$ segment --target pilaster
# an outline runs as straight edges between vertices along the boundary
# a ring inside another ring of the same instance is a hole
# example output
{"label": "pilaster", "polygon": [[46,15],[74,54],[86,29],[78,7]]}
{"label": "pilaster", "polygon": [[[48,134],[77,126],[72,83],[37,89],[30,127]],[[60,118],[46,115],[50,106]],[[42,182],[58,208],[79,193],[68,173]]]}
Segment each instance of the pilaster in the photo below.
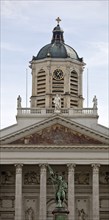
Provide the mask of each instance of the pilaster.
{"label": "pilaster", "polygon": [[16,175],[15,190],[15,220],[22,220],[22,168],[23,164],[15,164],[16,170]]}
{"label": "pilaster", "polygon": [[92,191],[93,195],[92,200],[93,204],[92,205],[93,214],[92,219],[95,220],[99,220],[99,169],[100,165],[98,164],[92,164],[93,170],[92,185]]}
{"label": "pilaster", "polygon": [[75,166],[77,165],[74,164],[67,164],[68,170],[68,208],[69,214],[68,216],[69,220],[75,220],[75,191],[74,188],[75,190],[74,181]]}
{"label": "pilaster", "polygon": [[46,220],[46,164],[41,164],[39,165],[40,167],[40,208],[39,213],[40,217],[39,215],[39,220]]}

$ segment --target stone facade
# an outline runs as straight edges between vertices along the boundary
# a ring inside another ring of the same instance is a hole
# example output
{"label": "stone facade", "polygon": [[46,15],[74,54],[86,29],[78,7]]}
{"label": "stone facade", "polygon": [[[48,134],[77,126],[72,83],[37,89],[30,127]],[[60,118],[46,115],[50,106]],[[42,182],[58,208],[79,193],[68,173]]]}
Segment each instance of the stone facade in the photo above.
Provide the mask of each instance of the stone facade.
{"label": "stone facade", "polygon": [[[0,211],[0,220],[53,220],[52,212],[56,206],[54,185],[51,181],[47,166],[49,164],[57,175],[61,175],[68,185],[64,206],[69,210],[69,220],[109,220],[109,133],[109,129],[98,124],[97,100],[95,95],[93,101],[93,106],[90,108],[83,108],[82,79],[83,71],[85,64],[82,58],[79,58],[75,50],[64,44],[63,37],[63,32],[58,24],[54,30],[52,42],[57,43],[52,45],[62,57],[51,57],[51,55],[57,55],[53,49],[51,54],[47,52],[47,56],[40,59],[34,56],[31,62],[32,76],[32,89],[31,104],[30,108],[23,108],[21,102],[21,96],[17,97],[17,124],[6,128],[1,131],[1,161],[0,180],[1,188]],[[57,110],[55,105],[54,98],[60,97],[60,103]],[[64,54],[60,53],[61,46],[65,49]],[[69,47],[69,53],[64,57],[68,51]]]}
{"label": "stone facade", "polygon": [[[46,219],[50,220],[53,219],[52,211],[55,206],[55,198],[53,185],[50,181],[50,177],[47,169],[46,164],[32,165],[28,165],[16,164],[14,165],[3,165],[1,169],[1,201],[0,203],[1,219],[10,219],[14,220],[21,219]],[[65,202],[65,206],[70,210],[69,219],[76,219],[78,220],[80,215],[82,216],[82,211],[85,219],[105,219],[105,220],[109,218],[108,203],[109,205],[109,177],[108,166],[96,164],[86,165],[68,164],[63,165],[51,165],[55,172],[61,174],[68,184],[68,188],[67,197]],[[6,174],[11,172],[9,171],[13,171],[13,176],[8,175]],[[16,178],[16,182],[11,180]],[[99,181],[97,180],[99,175]],[[21,212],[21,207],[22,208],[22,215]]]}

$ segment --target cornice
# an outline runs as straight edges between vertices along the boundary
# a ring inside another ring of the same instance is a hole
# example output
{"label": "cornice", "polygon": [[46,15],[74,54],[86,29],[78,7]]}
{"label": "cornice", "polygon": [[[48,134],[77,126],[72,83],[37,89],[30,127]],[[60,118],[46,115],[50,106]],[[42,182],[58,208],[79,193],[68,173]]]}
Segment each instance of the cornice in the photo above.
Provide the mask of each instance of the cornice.
{"label": "cornice", "polygon": [[52,145],[2,145],[0,149],[1,149],[1,152],[8,151],[15,151],[13,152],[20,151],[27,151],[25,152],[32,151],[37,151],[39,152],[46,151],[50,152],[49,151],[77,151],[81,152],[81,150],[84,151],[96,151],[100,150],[101,151],[105,151],[109,152],[109,146],[107,145],[75,145],[71,146],[67,145],[65,146],[61,145],[63,146],[55,145],[56,146]]}

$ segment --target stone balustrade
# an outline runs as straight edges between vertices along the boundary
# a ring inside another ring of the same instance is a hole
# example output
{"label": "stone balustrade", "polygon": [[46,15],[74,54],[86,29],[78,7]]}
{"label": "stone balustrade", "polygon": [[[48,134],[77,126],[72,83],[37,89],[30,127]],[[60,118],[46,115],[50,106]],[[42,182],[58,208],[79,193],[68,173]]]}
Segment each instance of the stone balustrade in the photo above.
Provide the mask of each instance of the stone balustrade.
{"label": "stone balustrade", "polygon": [[[51,115],[56,113],[55,110],[56,109],[50,108],[41,108],[43,109],[39,108],[17,108],[17,116],[30,115],[28,116],[33,115],[31,116],[36,115]],[[70,116],[74,116],[78,115],[76,116],[83,115],[81,116],[85,115],[84,116],[88,115],[89,117],[89,115],[93,116],[97,116],[97,109],[91,108],[71,108],[69,109],[61,108],[59,113],[63,115]]]}

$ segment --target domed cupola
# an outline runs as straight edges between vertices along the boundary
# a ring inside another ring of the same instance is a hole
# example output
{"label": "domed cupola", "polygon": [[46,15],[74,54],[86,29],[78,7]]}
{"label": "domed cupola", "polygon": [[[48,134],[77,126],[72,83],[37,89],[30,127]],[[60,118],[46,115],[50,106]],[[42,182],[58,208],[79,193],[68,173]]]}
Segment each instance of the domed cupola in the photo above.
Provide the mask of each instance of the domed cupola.
{"label": "domed cupola", "polygon": [[69,58],[77,60],[81,62],[83,61],[81,57],[80,59],[77,53],[73,48],[68,45],[64,43],[64,39],[63,35],[64,31],[61,28],[59,24],[59,23],[61,20],[59,17],[55,20],[57,21],[57,25],[53,30],[53,34],[52,39],[50,44],[48,44],[41,48],[36,57],[34,56],[33,55],[33,60],[39,60],[47,58]]}
{"label": "domed cupola", "polygon": [[51,43],[46,45],[42,48],[41,48],[36,57],[33,57],[32,61],[30,61],[31,65],[30,67],[32,70],[32,87],[31,106],[33,109],[36,108],[42,108],[47,110],[48,112],[51,109],[55,108],[55,97],[59,96],[60,102],[60,108],[64,109],[77,108],[81,108],[83,107],[82,84],[82,77],[83,69],[85,64],[82,59],[83,58],[80,58],[75,50],[64,42],[64,38],[63,33],[64,33],[59,24],[60,20],[59,16],[56,20],[57,21],[57,25],[53,30],[53,34],[52,38]]}

